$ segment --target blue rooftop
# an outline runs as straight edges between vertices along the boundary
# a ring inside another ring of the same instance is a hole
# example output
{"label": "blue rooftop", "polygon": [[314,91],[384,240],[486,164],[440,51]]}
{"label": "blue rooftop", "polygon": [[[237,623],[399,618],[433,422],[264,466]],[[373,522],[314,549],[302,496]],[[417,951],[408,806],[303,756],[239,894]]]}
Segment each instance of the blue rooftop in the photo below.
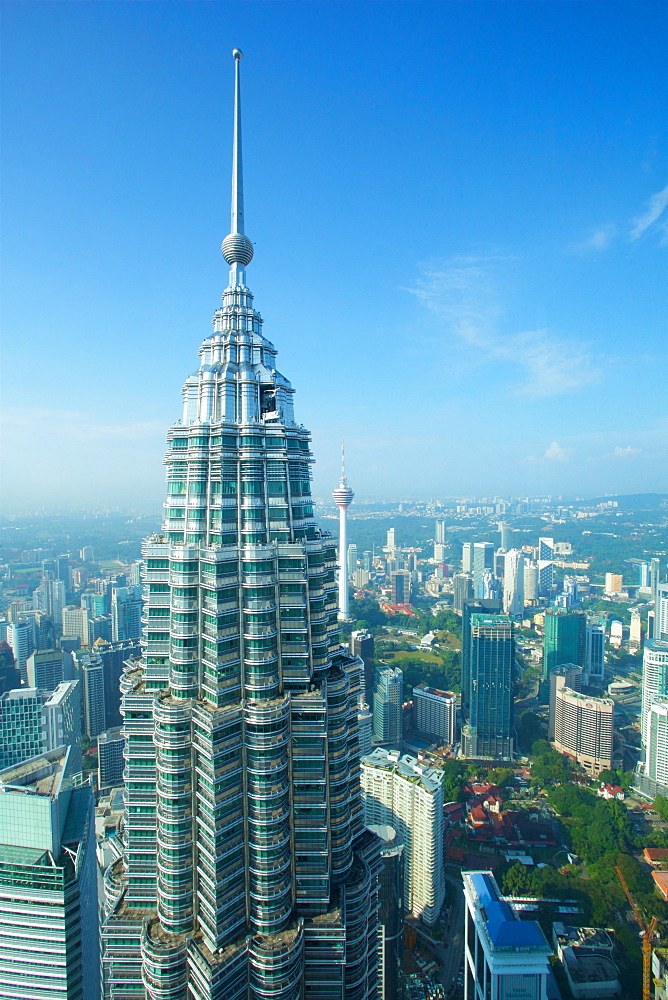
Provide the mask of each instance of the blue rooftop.
{"label": "blue rooftop", "polygon": [[490,873],[480,872],[467,872],[466,874],[477,897],[479,905],[484,911],[487,933],[491,944],[494,948],[503,949],[538,950],[552,952],[538,922],[520,920],[507,902],[501,897],[496,882]]}

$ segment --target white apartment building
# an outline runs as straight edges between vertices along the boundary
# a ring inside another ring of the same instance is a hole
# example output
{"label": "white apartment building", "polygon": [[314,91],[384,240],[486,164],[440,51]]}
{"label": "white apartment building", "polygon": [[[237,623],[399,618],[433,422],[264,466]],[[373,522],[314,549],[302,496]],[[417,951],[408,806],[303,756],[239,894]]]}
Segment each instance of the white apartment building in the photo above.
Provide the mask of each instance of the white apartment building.
{"label": "white apartment building", "polygon": [[607,698],[595,698],[576,691],[566,686],[562,686],[554,691],[554,747],[560,752],[572,758],[593,777],[597,777],[600,771],[612,768],[614,723],[614,700]]}
{"label": "white apartment building", "polygon": [[455,741],[456,730],[455,726],[456,718],[456,694],[429,687],[425,684],[420,684],[413,689],[413,703],[415,714],[416,725],[419,732],[432,737],[442,743],[453,745]]}
{"label": "white apartment building", "polygon": [[404,895],[406,910],[430,925],[435,923],[444,901],[445,889],[443,866],[443,803],[442,774],[418,763],[416,758],[408,755],[400,755],[399,751],[378,748],[362,759],[361,780],[366,826],[392,825],[405,847],[404,878]]}

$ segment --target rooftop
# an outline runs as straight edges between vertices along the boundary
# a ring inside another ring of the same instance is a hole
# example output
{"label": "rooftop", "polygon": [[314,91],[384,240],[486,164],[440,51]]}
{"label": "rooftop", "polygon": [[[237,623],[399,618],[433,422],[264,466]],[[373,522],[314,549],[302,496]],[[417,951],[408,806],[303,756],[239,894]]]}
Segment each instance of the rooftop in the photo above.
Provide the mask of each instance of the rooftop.
{"label": "rooftop", "polygon": [[495,879],[491,872],[462,872],[464,881],[485,924],[488,938],[492,948],[496,950],[528,951],[549,955],[552,951],[538,923],[534,921],[523,921],[501,895]]}

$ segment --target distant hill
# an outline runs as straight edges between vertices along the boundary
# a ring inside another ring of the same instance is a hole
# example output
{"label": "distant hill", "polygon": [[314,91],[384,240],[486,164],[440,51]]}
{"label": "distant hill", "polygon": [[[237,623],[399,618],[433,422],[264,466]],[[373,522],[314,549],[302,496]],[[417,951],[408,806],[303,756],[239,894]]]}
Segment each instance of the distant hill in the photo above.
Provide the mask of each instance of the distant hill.
{"label": "distant hill", "polygon": [[642,493],[641,494],[615,495],[605,496],[587,500],[587,504],[593,505],[603,503],[610,501],[617,501],[620,508],[627,510],[655,510],[668,501],[668,494],[664,493]]}

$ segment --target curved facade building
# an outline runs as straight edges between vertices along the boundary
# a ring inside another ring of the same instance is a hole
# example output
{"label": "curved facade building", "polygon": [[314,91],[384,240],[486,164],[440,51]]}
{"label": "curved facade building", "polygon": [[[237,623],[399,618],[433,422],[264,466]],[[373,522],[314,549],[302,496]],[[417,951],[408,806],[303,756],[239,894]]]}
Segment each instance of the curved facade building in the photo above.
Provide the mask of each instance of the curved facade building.
{"label": "curved facade building", "polygon": [[555,749],[569,756],[585,769],[593,777],[597,777],[602,770],[612,769],[613,762],[614,712],[614,700],[607,698],[594,698],[565,686],[554,688],[554,745]]}
{"label": "curved facade building", "polygon": [[641,724],[641,731],[644,745],[646,743],[646,731],[650,708],[655,698],[668,697],[668,641],[660,639],[652,639],[645,643],[643,651],[642,705]]}
{"label": "curved facade building", "polygon": [[254,248],[243,232],[238,51],[236,65],[232,230],[222,246],[230,271],[229,283],[200,352],[200,367],[184,383],[182,415],[168,432],[167,497],[163,530],[144,543],[142,656],[129,664],[122,678],[126,800],[123,858],[115,864],[105,929],[105,992],[109,1000],[141,997],[150,1000],[298,1000],[304,997],[373,1000],[377,997],[377,879],[380,848],[363,826],[357,720],[361,663],[339,644],[335,543],[313,520],[310,481],[310,435],[294,418],[291,385],[276,369],[276,351],[265,335],[244,275]]}

